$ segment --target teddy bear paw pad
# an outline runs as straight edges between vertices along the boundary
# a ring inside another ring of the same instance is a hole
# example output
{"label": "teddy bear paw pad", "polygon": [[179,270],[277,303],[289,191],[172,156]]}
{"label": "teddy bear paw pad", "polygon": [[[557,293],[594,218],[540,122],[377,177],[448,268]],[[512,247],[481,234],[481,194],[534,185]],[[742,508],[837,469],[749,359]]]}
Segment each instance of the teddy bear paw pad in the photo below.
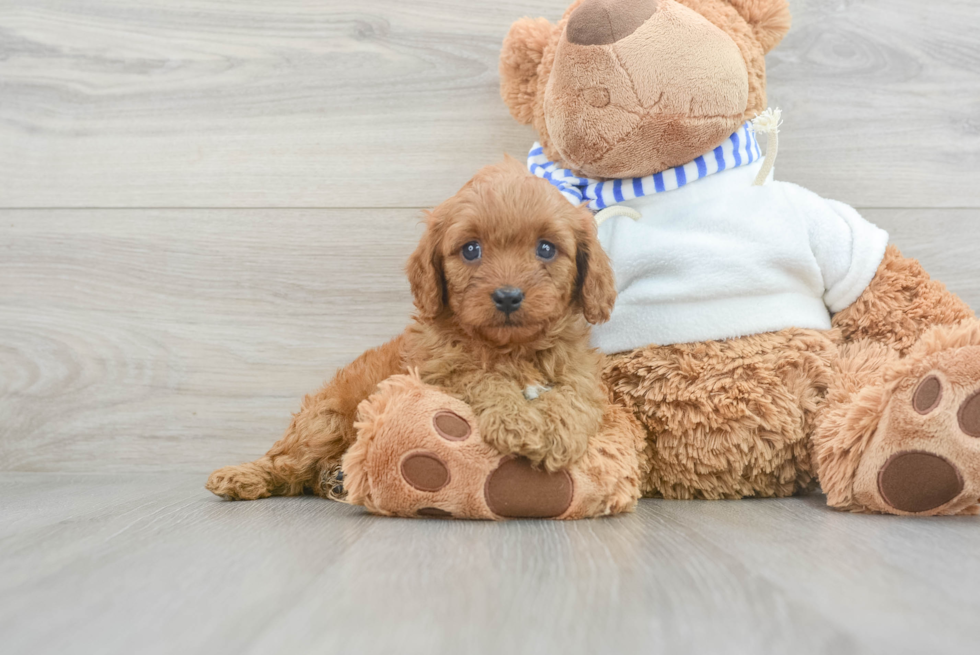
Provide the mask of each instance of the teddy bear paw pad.
{"label": "teddy bear paw pad", "polygon": [[533,468],[529,460],[522,458],[505,458],[486,480],[485,495],[487,505],[495,515],[507,518],[553,518],[564,514],[571,505],[574,493],[574,485],[571,476],[567,470],[551,472]]}
{"label": "teddy bear paw pad", "polygon": [[897,453],[889,458],[879,472],[878,479],[879,492],[886,503],[892,507],[904,512],[917,513],[933,510],[946,504],[953,500],[963,491],[964,483],[958,469],[945,458],[924,451],[907,451]]}

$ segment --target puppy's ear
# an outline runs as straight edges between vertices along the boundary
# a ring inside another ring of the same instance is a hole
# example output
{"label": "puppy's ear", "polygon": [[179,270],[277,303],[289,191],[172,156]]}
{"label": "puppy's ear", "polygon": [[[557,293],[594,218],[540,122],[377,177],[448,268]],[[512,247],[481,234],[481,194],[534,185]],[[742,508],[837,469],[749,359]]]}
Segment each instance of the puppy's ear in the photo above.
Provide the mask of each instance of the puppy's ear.
{"label": "puppy's ear", "polygon": [[442,222],[434,212],[427,212],[426,229],[418,245],[408,261],[406,270],[418,315],[422,319],[433,319],[442,312],[446,304],[446,287],[440,246],[442,239]]}
{"label": "puppy's ear", "polygon": [[501,96],[515,119],[523,124],[531,124],[535,97],[537,93],[539,68],[545,49],[556,27],[543,18],[523,18],[513,23],[502,45],[499,67],[501,86]]}
{"label": "puppy's ear", "polygon": [[586,320],[593,324],[603,323],[609,319],[616,297],[616,292],[614,276],[608,257],[598,241],[597,228],[591,213],[583,209],[584,214],[579,231],[576,257],[578,294]]}

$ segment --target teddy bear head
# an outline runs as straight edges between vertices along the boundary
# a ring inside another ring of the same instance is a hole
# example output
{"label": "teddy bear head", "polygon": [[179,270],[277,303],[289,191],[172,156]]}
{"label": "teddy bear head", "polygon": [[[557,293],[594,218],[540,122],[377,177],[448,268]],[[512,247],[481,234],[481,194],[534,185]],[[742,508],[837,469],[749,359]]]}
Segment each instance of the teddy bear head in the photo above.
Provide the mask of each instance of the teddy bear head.
{"label": "teddy bear head", "polygon": [[514,23],[505,39],[500,60],[501,93],[513,116],[520,122],[534,125],[546,156],[581,175],[597,178],[642,177],[684,164],[715,147],[766,107],[764,55],[789,31],[790,15],[786,0],[576,0],[556,26],[544,19],[525,18]]}

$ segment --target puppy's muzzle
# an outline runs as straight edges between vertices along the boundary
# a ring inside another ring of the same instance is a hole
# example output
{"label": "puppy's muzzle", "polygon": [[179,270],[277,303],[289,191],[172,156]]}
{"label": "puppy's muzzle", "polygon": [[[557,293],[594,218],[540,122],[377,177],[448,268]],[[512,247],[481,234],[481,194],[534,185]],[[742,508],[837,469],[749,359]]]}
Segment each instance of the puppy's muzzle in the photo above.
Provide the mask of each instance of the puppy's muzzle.
{"label": "puppy's muzzle", "polygon": [[491,297],[497,309],[508,316],[519,309],[524,299],[524,295],[522,290],[514,287],[502,287],[495,290],[491,295]]}

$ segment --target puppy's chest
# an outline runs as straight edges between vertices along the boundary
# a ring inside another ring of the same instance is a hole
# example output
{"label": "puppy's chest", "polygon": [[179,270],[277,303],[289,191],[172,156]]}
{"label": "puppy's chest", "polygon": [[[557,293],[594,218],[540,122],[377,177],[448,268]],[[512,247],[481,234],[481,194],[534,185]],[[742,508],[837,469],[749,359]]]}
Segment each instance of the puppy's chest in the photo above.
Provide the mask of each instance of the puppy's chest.
{"label": "puppy's chest", "polygon": [[506,389],[522,395],[527,401],[535,400],[557,384],[556,375],[543,370],[531,362],[509,362],[483,366],[478,366],[471,362],[460,361],[458,365],[443,369],[445,376],[442,380],[431,378],[422,370],[422,377],[424,381],[440,385],[460,395],[464,400],[471,401],[494,389]]}

